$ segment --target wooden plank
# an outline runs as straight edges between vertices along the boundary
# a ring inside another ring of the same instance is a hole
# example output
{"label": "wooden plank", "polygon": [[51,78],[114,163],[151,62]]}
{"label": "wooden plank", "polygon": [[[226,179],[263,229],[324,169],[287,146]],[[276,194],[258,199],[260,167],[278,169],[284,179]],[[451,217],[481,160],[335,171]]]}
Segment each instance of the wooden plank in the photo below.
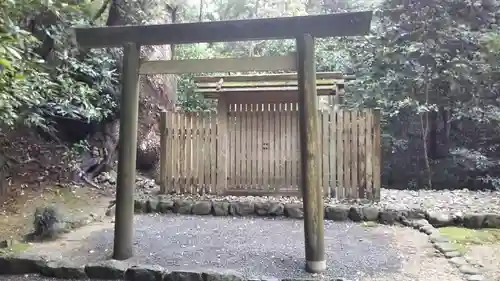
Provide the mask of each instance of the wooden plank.
{"label": "wooden plank", "polygon": [[134,207],[134,192],[136,184],[136,165],[137,143],[138,116],[139,94],[139,77],[138,73],[140,53],[140,46],[133,43],[128,43],[126,39],[119,44],[126,43],[123,54],[122,91],[120,105],[122,112],[127,112],[120,120],[118,154],[117,182],[116,205],[114,236],[113,258],[117,260],[125,260],[133,256],[134,229],[133,225]]}
{"label": "wooden plank", "polygon": [[193,169],[193,112],[192,114],[191,112],[187,114],[186,135],[186,140],[187,138],[186,145],[187,145],[186,150],[186,183],[185,192],[191,194],[193,193],[192,189],[193,179],[193,173],[192,175]]}
{"label": "wooden plank", "polygon": [[252,189],[256,189],[258,184],[258,168],[257,170],[258,165],[257,161],[258,149],[257,151],[258,143],[258,139],[257,135],[258,127],[258,122],[257,124],[258,119],[257,104],[256,106],[255,104],[251,106],[251,112],[252,128],[251,133],[252,131],[251,141],[252,139],[251,148],[251,158],[252,162],[251,166],[252,174],[252,181],[251,187]]}
{"label": "wooden plank", "polygon": [[330,167],[329,171],[330,175],[330,189],[329,196],[335,198],[337,195],[337,161],[336,157],[337,151],[337,109],[330,112],[329,136],[330,141],[329,146],[328,152]]}
{"label": "wooden plank", "polygon": [[322,131],[320,140],[322,145],[321,153],[322,157],[322,186],[323,194],[329,197],[330,196],[329,179],[330,174],[329,161],[329,142],[330,144],[329,135],[329,131],[330,125],[329,127],[330,110],[326,110],[321,112],[322,122]]}
{"label": "wooden plank", "polygon": [[256,136],[257,144],[256,150],[257,162],[257,189],[262,189],[263,185],[263,158],[262,160],[263,152],[262,148],[263,146],[263,130],[262,132],[263,126],[263,113],[262,108],[263,110],[262,104],[258,104],[257,107],[256,111],[257,115],[256,114],[257,123],[256,128],[257,132]]}
{"label": "wooden plank", "polygon": [[197,191],[196,189],[197,194],[204,194],[204,159],[204,153],[205,155],[204,148],[205,141],[204,138],[204,126],[203,121],[205,117],[203,112],[199,112],[201,113],[198,113],[197,124],[198,144],[197,148],[199,149],[198,158],[197,157],[198,162],[197,166],[198,168],[197,179]]}
{"label": "wooden plank", "polygon": [[366,198],[366,139],[367,135],[366,130],[366,121],[367,111],[365,110],[360,111],[359,128],[359,147],[358,151],[359,167],[358,165],[359,173],[358,172],[359,180],[359,189],[358,198]]}
{"label": "wooden plank", "polygon": [[167,111],[167,145],[166,144],[167,150],[167,164],[166,168],[167,172],[166,171],[167,179],[167,192],[169,193],[173,192],[173,188],[172,181],[174,176],[173,157],[174,152],[173,141],[174,133],[173,128],[174,116],[171,111]]}
{"label": "wooden plank", "polygon": [[291,39],[298,35],[308,33],[315,37],[353,36],[366,34],[369,32],[372,15],[371,11],[329,14],[310,16],[288,17],[240,20],[188,23],[149,25],[136,25],[104,27],[74,28],[74,36],[77,43],[84,48],[99,48],[119,46],[127,42],[133,42],[144,45],[184,44],[206,42],[223,42],[252,40]]}
{"label": "wooden plank", "polygon": [[316,68],[315,64],[314,41],[312,34],[306,34],[296,38],[298,57],[298,61],[299,101],[300,146],[302,183],[301,185],[303,197],[304,221],[306,270],[310,273],[318,273],[326,270],[324,235],[324,218],[323,195],[320,185],[320,177],[318,169],[319,154],[318,156],[319,148],[318,104],[316,92],[315,74]]}
{"label": "wooden plank", "polygon": [[221,163],[220,164],[217,151],[217,142],[218,136],[217,136],[219,112],[211,114],[210,125],[210,167],[210,185],[212,189],[216,194],[220,194],[224,192],[226,188],[224,188],[227,183],[227,178],[222,182],[223,186],[219,185],[217,181],[217,172],[219,168],[219,165],[225,167],[225,162]]}
{"label": "wooden plank", "polygon": [[217,145],[214,149],[214,156],[217,155],[217,179],[216,183],[218,188],[222,190],[226,190],[228,182],[228,163],[230,155],[229,154],[229,134],[228,130],[229,122],[229,106],[226,101],[227,100],[223,98],[218,101],[217,110],[217,124],[216,128],[217,140],[216,138]]}
{"label": "wooden plank", "polygon": [[269,123],[270,123],[269,114],[269,104],[264,104],[263,107],[262,117],[263,121],[262,127],[263,137],[262,151],[263,171],[263,190],[270,190],[270,156],[269,158],[270,147],[269,132],[270,128]]}
{"label": "wooden plank", "polygon": [[161,111],[160,114],[160,152],[160,194],[167,194],[167,175],[168,147],[168,134],[167,121],[168,123],[167,116],[167,111]]}
{"label": "wooden plank", "polygon": [[186,132],[187,122],[187,118],[186,114],[182,114],[181,116],[180,129],[180,156],[181,156],[179,160],[179,192],[180,194],[184,194],[186,192],[185,187],[186,189],[186,162],[187,154],[186,156],[187,144]]}
{"label": "wooden plank", "polygon": [[374,117],[373,121],[374,131],[374,155],[373,176],[374,200],[379,201],[381,198],[381,165],[382,167],[381,158],[381,141],[380,122],[381,117],[380,110],[374,110]]}
{"label": "wooden plank", "polygon": [[343,130],[344,122],[344,111],[340,109],[337,113],[337,117],[336,138],[337,142],[336,151],[336,159],[337,164],[336,166],[337,170],[336,175],[337,173],[337,183],[336,187],[337,193],[337,199],[344,199],[346,196],[344,186],[345,188],[344,175],[344,144],[345,143],[344,136],[344,128]]}
{"label": "wooden plank", "polygon": [[142,62],[139,71],[140,75],[163,74],[205,73],[216,72],[238,72],[261,71],[294,71],[296,68],[296,55],[289,55],[287,56],[273,56],[253,57],[231,58],[205,59],[179,60],[155,60]]}
{"label": "wooden plank", "polygon": [[343,174],[345,184],[344,189],[345,194],[347,199],[353,199],[350,191],[352,187],[351,176],[352,162],[351,158],[352,148],[351,122],[351,112],[347,110],[344,114],[344,141],[345,139],[343,154],[344,152],[344,176]]}
{"label": "wooden plank", "polygon": [[366,165],[366,198],[373,201],[373,156],[374,152],[373,131],[373,110],[367,110],[366,126],[367,126],[366,150],[366,159],[365,157]]}
{"label": "wooden plank", "polygon": [[276,128],[277,130],[277,123],[276,104],[270,104],[270,111],[269,116],[270,122],[269,127],[270,133],[269,131],[270,151],[269,155],[270,159],[270,187],[271,187],[270,191],[276,190],[277,184],[277,168],[276,164],[277,156],[276,154],[277,150],[277,145],[276,141],[277,135]]}
{"label": "wooden plank", "polygon": [[172,128],[172,134],[173,132],[172,138],[173,148],[172,152],[173,164],[172,162],[173,168],[173,177],[171,182],[172,186],[172,190],[174,193],[178,193],[179,166],[180,150],[180,141],[179,143],[180,133],[179,125],[180,123],[180,115],[177,111],[173,114],[172,121],[173,119]]}
{"label": "wooden plank", "polygon": [[[289,72],[287,73],[277,73],[255,74],[247,74],[225,75],[196,76],[192,78],[196,85],[197,84],[206,83],[219,83],[222,78],[223,83],[248,82],[267,83],[271,83],[279,81],[288,82],[297,82],[297,72]],[[348,75],[341,72],[317,72],[316,77],[317,83],[320,81],[341,81],[354,80],[357,78],[353,75]],[[297,55],[293,51],[290,55]]]}
{"label": "wooden plank", "polygon": [[[293,80],[271,81],[244,81],[240,82],[226,81],[221,78],[218,81],[212,82],[195,83],[196,87],[201,89],[212,88],[247,88],[255,87],[253,88],[270,87],[278,87],[297,86],[299,81]],[[324,79],[322,80],[317,80],[316,82],[317,86],[336,86],[339,84],[344,84],[344,79]]]}
{"label": "wooden plank", "polygon": [[202,189],[204,192],[211,193],[210,187],[209,184],[210,183],[208,174],[209,174],[207,171],[209,155],[208,156],[209,150],[209,138],[208,131],[207,126],[208,128],[208,122],[210,117],[210,113],[202,113],[203,118],[202,118],[201,122],[202,129],[201,134],[202,132],[202,154],[200,158],[200,165],[202,165],[202,167],[200,177],[202,177]]}
{"label": "wooden plank", "polygon": [[350,193],[352,199],[358,198],[359,193],[358,178],[358,121],[359,123],[358,116],[358,111],[354,110],[351,113],[351,152],[351,180],[352,184]]}
{"label": "wooden plank", "polygon": [[[230,93],[237,92],[235,93],[248,92],[270,92],[268,91],[277,92],[298,91],[298,86],[268,86],[266,87],[232,87],[210,88],[198,88],[194,91],[201,94],[222,93]],[[333,95],[336,90],[336,85],[321,85],[316,87],[318,91],[317,95]]]}
{"label": "wooden plank", "polygon": [[246,104],[245,103],[244,122],[245,126],[244,135],[243,140],[244,138],[244,162],[243,171],[245,171],[245,175],[244,188],[246,189],[250,188],[251,184],[251,162],[250,158],[251,152],[251,119],[249,113],[250,115],[250,105]]}

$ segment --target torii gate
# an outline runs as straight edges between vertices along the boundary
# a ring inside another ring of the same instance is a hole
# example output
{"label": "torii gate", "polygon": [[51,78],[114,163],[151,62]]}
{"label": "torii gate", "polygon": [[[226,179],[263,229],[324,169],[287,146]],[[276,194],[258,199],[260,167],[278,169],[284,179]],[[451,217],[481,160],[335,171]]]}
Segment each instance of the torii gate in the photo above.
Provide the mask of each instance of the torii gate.
{"label": "torii gate", "polygon": [[[84,48],[124,47],[121,105],[121,113],[120,126],[114,248],[113,258],[120,260],[129,259],[133,254],[133,236],[134,194],[136,170],[136,151],[139,95],[138,88],[139,74],[174,74],[200,72],[230,72],[291,70],[298,72],[299,104],[300,146],[305,238],[306,270],[310,272],[323,272],[326,268],[324,241],[324,214],[322,193],[320,189],[318,169],[318,107],[315,78],[316,74],[314,51],[314,38],[363,35],[368,33],[372,17],[372,11],[307,16],[209,22],[132,26],[122,26],[83,28],[75,28],[76,42]],[[140,46],[149,45],[182,44],[258,40],[272,40],[275,39],[296,39],[297,52],[295,56],[198,60],[164,61],[151,61],[139,62]]]}

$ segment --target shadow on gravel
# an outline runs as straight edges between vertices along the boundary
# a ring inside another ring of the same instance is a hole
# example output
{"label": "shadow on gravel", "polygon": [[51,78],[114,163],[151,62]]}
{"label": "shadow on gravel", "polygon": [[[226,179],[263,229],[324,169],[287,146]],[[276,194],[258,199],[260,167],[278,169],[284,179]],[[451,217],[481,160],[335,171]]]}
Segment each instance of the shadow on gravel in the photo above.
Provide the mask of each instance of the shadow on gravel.
{"label": "shadow on gravel", "polygon": [[[131,261],[143,264],[158,264],[170,270],[189,269],[207,270],[213,268],[221,268],[239,271],[247,277],[260,277],[265,276],[281,278],[292,277],[308,277],[303,268],[304,264],[303,222],[298,220],[280,219],[186,216],[175,215],[141,215],[135,217],[135,255]],[[392,234],[391,229],[385,226],[375,227],[366,227],[356,223],[326,221],[325,238],[328,268],[327,276],[353,279],[362,274],[366,274],[398,271],[401,263],[397,250],[391,246]],[[73,261],[84,263],[106,259],[111,255],[113,242],[113,229],[94,232],[82,242],[80,249],[74,249],[66,256],[71,256]]]}

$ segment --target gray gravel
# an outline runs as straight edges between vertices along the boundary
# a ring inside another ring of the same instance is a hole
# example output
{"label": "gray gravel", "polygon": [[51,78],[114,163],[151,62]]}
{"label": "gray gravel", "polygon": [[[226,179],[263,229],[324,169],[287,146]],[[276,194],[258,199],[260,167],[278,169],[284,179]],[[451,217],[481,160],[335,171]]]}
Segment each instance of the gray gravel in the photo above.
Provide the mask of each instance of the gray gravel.
{"label": "gray gravel", "polygon": [[[195,269],[202,270],[220,268],[239,271],[248,277],[258,277],[265,276],[281,278],[290,277],[308,277],[303,268],[304,264],[303,225],[302,221],[282,219],[213,217],[193,217],[173,215],[165,215],[159,216],[136,216],[136,232],[135,236],[136,252],[131,262],[145,264],[158,264],[170,270],[181,269]],[[325,239],[327,250],[328,271],[325,276],[350,278],[362,274],[366,274],[397,271],[400,267],[399,251],[391,246],[392,237],[390,232],[386,233],[377,232],[372,228],[352,223],[340,223],[326,222]],[[113,241],[113,231],[109,229],[92,233],[89,237],[82,241],[80,248],[64,254],[72,257],[72,262],[83,263],[104,259],[111,254]]]}
{"label": "gray gravel", "polygon": [[[37,275],[14,275],[6,276],[0,275],[0,281],[62,281],[60,280],[69,281],[81,281],[81,279],[62,279],[45,277]],[[111,281],[109,280],[100,280],[92,279],[92,281]]]}

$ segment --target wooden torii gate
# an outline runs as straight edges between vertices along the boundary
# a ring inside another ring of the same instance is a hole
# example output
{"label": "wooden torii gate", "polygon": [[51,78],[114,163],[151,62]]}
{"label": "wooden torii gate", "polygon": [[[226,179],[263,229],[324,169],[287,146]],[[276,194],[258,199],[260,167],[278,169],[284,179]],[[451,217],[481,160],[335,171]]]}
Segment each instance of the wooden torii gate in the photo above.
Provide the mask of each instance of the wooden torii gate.
{"label": "wooden torii gate", "polygon": [[[324,243],[323,200],[319,182],[318,165],[318,108],[315,79],[316,73],[314,50],[314,37],[320,38],[342,36],[352,36],[368,34],[372,17],[372,11],[308,16],[174,24],[80,28],[75,28],[75,35],[77,43],[84,48],[124,47],[121,105],[120,134],[119,143],[115,230],[113,259],[124,260],[133,256],[133,236],[134,194],[136,171],[136,151],[139,95],[138,88],[139,75],[167,73],[172,74],[203,72],[231,72],[291,70],[297,71],[299,90],[299,119],[300,147],[305,238],[306,270],[310,272],[320,272],[326,269]],[[151,45],[180,44],[259,40],[272,40],[274,39],[295,39],[297,46],[297,56],[217,59],[207,60],[154,61],[139,62],[140,46]]]}

